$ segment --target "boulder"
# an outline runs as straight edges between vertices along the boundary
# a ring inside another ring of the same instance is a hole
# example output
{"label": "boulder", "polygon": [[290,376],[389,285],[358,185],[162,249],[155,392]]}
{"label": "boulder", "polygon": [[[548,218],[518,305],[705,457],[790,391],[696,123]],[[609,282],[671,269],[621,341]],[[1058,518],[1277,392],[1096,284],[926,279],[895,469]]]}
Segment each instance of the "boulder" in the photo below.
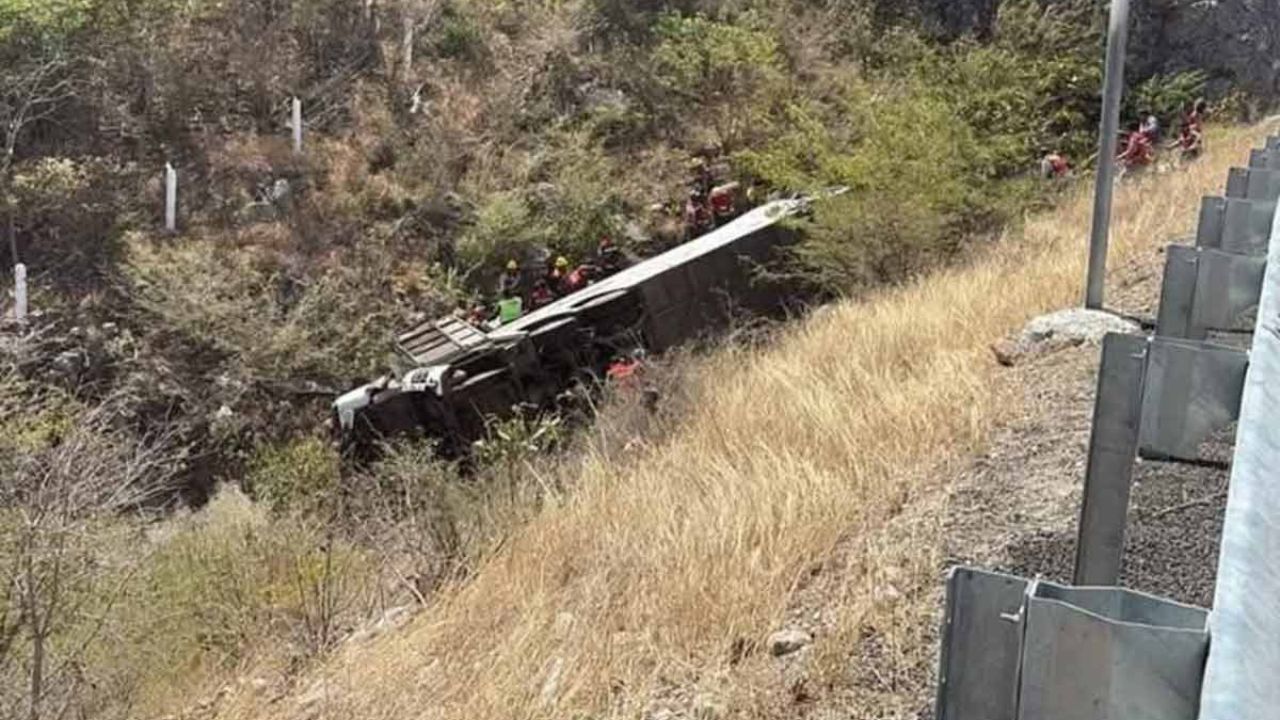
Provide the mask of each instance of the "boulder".
{"label": "boulder", "polygon": [[1106,312],[1073,308],[1038,317],[1029,322],[1018,336],[1004,338],[992,344],[991,349],[1000,365],[1012,366],[1023,360],[1064,348],[1086,344],[1097,346],[1108,333],[1139,334],[1142,328],[1135,322]]}

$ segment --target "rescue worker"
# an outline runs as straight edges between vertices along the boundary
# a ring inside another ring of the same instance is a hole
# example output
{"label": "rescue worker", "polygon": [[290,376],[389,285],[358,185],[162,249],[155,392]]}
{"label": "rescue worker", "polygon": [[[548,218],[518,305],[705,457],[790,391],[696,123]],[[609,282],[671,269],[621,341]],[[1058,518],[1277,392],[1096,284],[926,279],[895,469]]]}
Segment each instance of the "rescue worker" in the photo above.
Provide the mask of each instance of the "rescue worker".
{"label": "rescue worker", "polygon": [[502,297],[497,304],[498,313],[496,325],[501,326],[506,325],[519,319],[523,314],[523,301],[520,295],[513,292],[509,292]]}
{"label": "rescue worker", "polygon": [[1128,137],[1125,149],[1116,159],[1126,171],[1131,171],[1143,169],[1151,165],[1155,158],[1155,150],[1151,136],[1143,130],[1144,125],[1134,125]]}
{"label": "rescue worker", "polygon": [[497,293],[500,298],[505,298],[509,296],[514,296],[519,297],[523,295],[523,279],[519,263],[514,259],[510,259],[506,265],[503,273],[499,280]]}
{"label": "rescue worker", "polygon": [[606,378],[609,383],[620,390],[629,391],[642,390],[645,408],[650,412],[655,412],[660,400],[660,393],[652,384],[645,381],[644,376],[646,354],[643,348],[636,348],[629,354],[616,356],[606,370]]}
{"label": "rescue worker", "polygon": [[546,279],[539,279],[531,292],[530,307],[535,310],[550,304],[555,301],[556,297],[549,284]]}
{"label": "rescue worker", "polygon": [[1052,152],[1043,157],[1041,164],[1041,176],[1045,179],[1061,179],[1070,175],[1071,167],[1065,156],[1057,152]]}
{"label": "rescue worker", "polygon": [[1203,137],[1202,130],[1195,124],[1189,121],[1184,121],[1180,130],[1179,137],[1170,147],[1179,149],[1182,162],[1191,162],[1199,158],[1203,150]]}
{"label": "rescue worker", "polygon": [[694,159],[692,163],[693,167],[693,174],[692,189],[695,190],[704,197],[710,195],[714,186],[714,178],[711,169],[705,160],[699,157]]}
{"label": "rescue worker", "polygon": [[1148,115],[1142,123],[1140,130],[1148,137],[1153,144],[1158,143],[1161,137],[1161,127],[1158,119],[1153,115]]}
{"label": "rescue worker", "polygon": [[684,210],[684,220],[687,232],[691,238],[710,230],[715,223],[705,195],[695,189],[690,191]]}
{"label": "rescue worker", "polygon": [[590,285],[593,281],[594,268],[590,265],[584,264],[579,266],[567,274],[562,285],[562,291],[565,296],[582,289]]}
{"label": "rescue worker", "polygon": [[619,355],[615,357],[606,370],[606,376],[609,381],[620,387],[631,387],[636,383],[641,363],[639,359],[632,356]]}
{"label": "rescue worker", "polygon": [[711,212],[716,221],[727,220],[735,214],[734,192],[739,188],[738,183],[731,183],[713,189],[709,194],[708,203]]}
{"label": "rescue worker", "polygon": [[1179,138],[1171,146],[1179,149],[1181,159],[1185,162],[1193,161],[1202,155],[1204,147],[1204,120],[1208,105],[1204,99],[1197,99],[1191,106],[1183,118]]}
{"label": "rescue worker", "polygon": [[626,258],[620,249],[615,245],[608,235],[602,237],[597,247],[597,263],[603,275],[607,276],[615,274],[626,268],[627,262]]}
{"label": "rescue worker", "polygon": [[563,296],[571,292],[566,286],[571,271],[569,259],[563,256],[558,256],[554,261],[553,265],[547,277],[547,283],[551,290],[558,296]]}
{"label": "rescue worker", "polygon": [[1192,105],[1184,120],[1184,125],[1189,124],[1194,130],[1203,135],[1205,118],[1207,114],[1207,102],[1202,98],[1198,98]]}
{"label": "rescue worker", "polygon": [[485,304],[481,303],[476,303],[468,312],[466,318],[467,322],[478,329],[484,329],[487,319],[488,314]]}

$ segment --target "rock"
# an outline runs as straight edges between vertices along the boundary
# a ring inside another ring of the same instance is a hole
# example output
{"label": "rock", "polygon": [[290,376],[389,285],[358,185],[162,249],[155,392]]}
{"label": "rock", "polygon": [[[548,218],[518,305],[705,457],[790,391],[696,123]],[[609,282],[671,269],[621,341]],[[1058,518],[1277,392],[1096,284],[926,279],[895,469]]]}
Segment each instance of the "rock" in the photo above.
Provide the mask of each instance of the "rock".
{"label": "rock", "polygon": [[768,644],[772,655],[779,657],[792,654],[806,647],[812,643],[813,639],[809,633],[802,630],[789,629],[776,632],[768,638]]}
{"label": "rock", "polygon": [[227,405],[223,403],[215,413],[215,419],[223,420],[231,418],[234,414],[231,408]]}
{"label": "rock", "polygon": [[1010,367],[1014,366],[1023,352],[1017,342],[1007,338],[1004,338],[992,344],[991,349],[996,358],[998,363],[1003,366]]}
{"label": "rock", "polygon": [[1086,344],[1099,344],[1105,335],[1112,332],[1131,334],[1141,333],[1141,328],[1137,323],[1109,313],[1078,308],[1071,308],[1035,318],[1029,322],[1016,338],[1004,338],[992,344],[991,349],[1000,365],[1013,366],[1025,359],[1068,347]]}
{"label": "rock", "polygon": [[1056,341],[1076,344],[1081,343],[1099,344],[1105,335],[1112,332],[1135,334],[1141,332],[1140,325],[1131,321],[1106,312],[1076,308],[1071,308],[1033,319],[1024,329],[1021,339],[1023,343],[1041,343],[1049,341]]}

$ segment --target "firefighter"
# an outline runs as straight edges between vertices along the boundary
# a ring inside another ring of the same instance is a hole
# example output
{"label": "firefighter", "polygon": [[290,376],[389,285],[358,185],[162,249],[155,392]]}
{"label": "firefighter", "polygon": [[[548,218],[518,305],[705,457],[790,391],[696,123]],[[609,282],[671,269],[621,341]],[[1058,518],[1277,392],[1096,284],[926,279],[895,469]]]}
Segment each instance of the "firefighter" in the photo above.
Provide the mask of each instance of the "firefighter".
{"label": "firefighter", "polygon": [[548,286],[557,297],[561,297],[566,294],[564,286],[570,271],[570,262],[565,256],[557,256],[551,263],[546,275],[546,281]]}
{"label": "firefighter", "polygon": [[523,297],[523,280],[520,265],[515,259],[510,259],[506,265],[503,273],[499,280],[497,293],[500,298],[505,298],[510,296]]}

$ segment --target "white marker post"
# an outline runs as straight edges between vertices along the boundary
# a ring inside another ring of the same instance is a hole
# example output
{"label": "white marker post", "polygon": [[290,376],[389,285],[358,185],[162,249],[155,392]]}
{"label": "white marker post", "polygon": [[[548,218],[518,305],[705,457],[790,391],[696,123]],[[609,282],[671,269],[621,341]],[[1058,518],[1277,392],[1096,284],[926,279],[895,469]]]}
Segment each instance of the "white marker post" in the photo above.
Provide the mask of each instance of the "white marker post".
{"label": "white marker post", "polygon": [[15,319],[19,322],[26,322],[28,311],[28,300],[27,269],[24,264],[19,263],[14,266],[15,288],[15,302],[14,313]]}
{"label": "white marker post", "polygon": [[293,144],[295,153],[301,153],[303,148],[302,104],[300,98],[294,97],[292,101],[292,116]]}
{"label": "white marker post", "polygon": [[165,177],[165,228],[170,233],[177,233],[177,173],[171,164],[167,163]]}

